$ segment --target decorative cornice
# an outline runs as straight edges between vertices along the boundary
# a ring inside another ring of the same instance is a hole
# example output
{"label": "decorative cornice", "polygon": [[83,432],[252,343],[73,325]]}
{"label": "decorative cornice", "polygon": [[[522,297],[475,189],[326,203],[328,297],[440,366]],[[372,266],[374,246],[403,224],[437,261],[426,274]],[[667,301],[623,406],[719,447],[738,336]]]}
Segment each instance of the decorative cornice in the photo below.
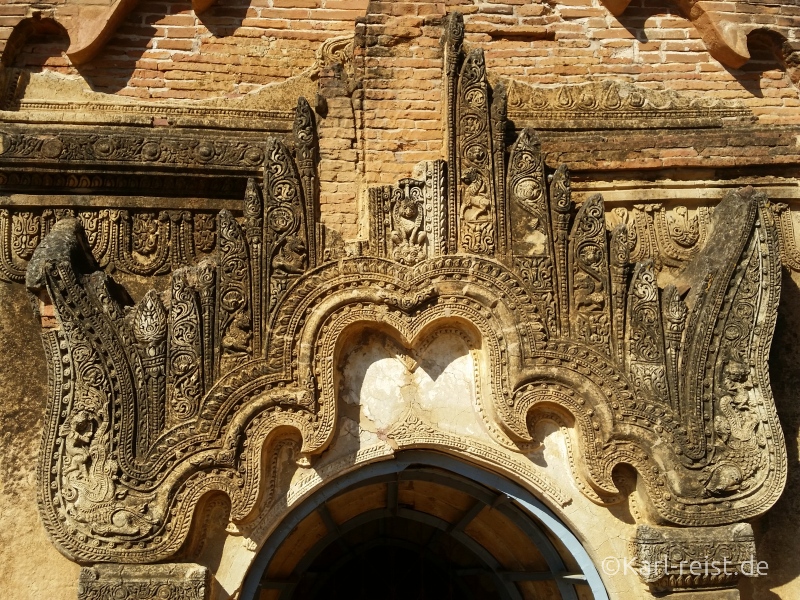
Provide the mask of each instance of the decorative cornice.
{"label": "decorative cornice", "polygon": [[628,129],[721,127],[725,121],[753,121],[754,117],[751,111],[738,102],[700,97],[691,97],[667,90],[655,90],[620,81],[609,80],[579,84],[562,85],[551,87],[532,86],[509,80],[505,82],[508,90],[508,115],[517,128],[529,127],[537,129]]}
{"label": "decorative cornice", "polygon": [[205,100],[163,101],[149,101],[93,91],[81,77],[60,75],[52,72],[35,73],[19,68],[1,67],[0,72],[0,120],[7,123],[29,123],[68,125],[166,127],[175,129],[198,128],[284,134],[291,131],[295,111],[280,108],[296,102],[298,95],[314,93],[316,86],[312,79],[313,67],[297,77],[282,83],[271,84],[236,98],[214,98]]}
{"label": "decorative cornice", "polygon": [[265,154],[263,139],[260,135],[235,133],[211,136],[201,131],[186,131],[176,132],[168,130],[133,128],[98,128],[90,130],[60,127],[5,125],[0,132],[0,166],[13,160],[15,165],[30,163],[42,165],[94,165],[178,168],[201,168],[206,171],[223,170],[257,170],[264,164]]}

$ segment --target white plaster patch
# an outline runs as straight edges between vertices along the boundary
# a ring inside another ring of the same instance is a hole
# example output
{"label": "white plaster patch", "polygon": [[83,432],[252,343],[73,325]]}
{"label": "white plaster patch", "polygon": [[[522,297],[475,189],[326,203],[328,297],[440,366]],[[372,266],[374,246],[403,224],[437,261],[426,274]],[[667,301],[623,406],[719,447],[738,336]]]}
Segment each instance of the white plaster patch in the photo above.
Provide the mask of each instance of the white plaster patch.
{"label": "white plaster patch", "polygon": [[368,333],[346,356],[341,370],[340,397],[347,404],[360,406],[360,426],[362,430],[384,433],[402,421],[410,410],[445,433],[491,439],[476,409],[477,402],[475,361],[467,342],[457,330],[445,329],[435,333],[413,350],[405,348],[381,332]]}
{"label": "white plaster patch", "polygon": [[461,435],[477,437],[489,437],[475,409],[476,401],[475,368],[473,357],[465,341],[454,332],[443,332],[428,344],[414,373],[415,382],[418,393],[415,399],[416,412],[445,432]]}
{"label": "white plaster patch", "polygon": [[405,397],[409,390],[404,388],[413,385],[408,371],[404,364],[396,358],[392,344],[375,335],[348,354],[343,370],[342,399],[349,404],[360,405],[362,418],[360,426],[368,430],[385,430],[400,419],[407,409],[408,403]]}

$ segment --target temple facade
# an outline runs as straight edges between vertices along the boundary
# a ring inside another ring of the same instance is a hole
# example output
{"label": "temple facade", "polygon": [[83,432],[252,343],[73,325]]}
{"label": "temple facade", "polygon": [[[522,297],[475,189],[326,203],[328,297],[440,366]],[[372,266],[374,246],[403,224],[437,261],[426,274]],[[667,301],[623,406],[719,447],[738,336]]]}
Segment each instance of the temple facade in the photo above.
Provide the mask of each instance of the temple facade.
{"label": "temple facade", "polygon": [[311,600],[325,598],[789,600],[800,596],[800,408],[795,398],[800,375],[800,28],[800,10],[789,1],[470,0],[383,2],[361,0],[81,1],[33,4],[0,2],[0,440],[0,587],[13,599]]}

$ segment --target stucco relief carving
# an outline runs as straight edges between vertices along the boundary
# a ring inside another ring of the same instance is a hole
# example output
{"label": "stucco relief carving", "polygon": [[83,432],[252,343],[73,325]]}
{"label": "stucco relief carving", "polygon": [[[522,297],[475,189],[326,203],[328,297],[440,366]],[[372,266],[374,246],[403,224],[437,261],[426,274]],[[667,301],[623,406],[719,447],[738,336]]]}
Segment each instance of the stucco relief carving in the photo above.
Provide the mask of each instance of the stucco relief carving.
{"label": "stucco relief carving", "polygon": [[400,180],[397,186],[384,186],[372,188],[370,192],[371,213],[370,252],[383,256],[389,256],[402,264],[413,265],[427,258],[447,253],[446,208],[440,201],[446,187],[446,167],[444,161],[421,162],[415,170],[413,177]]}
{"label": "stucco relief carving", "polygon": [[[39,506],[46,528],[61,550],[78,562],[160,562],[180,553],[197,508],[212,491],[229,496],[233,526],[243,531],[254,524],[275,471],[263,457],[263,447],[290,432],[298,442],[297,462],[311,466],[339,431],[355,396],[387,443],[360,450],[365,456],[386,456],[394,445],[437,447],[490,461],[499,447],[525,465],[538,418],[560,419],[576,432],[575,470],[579,489],[601,505],[621,499],[611,473],[621,463],[636,468],[652,520],[683,526],[724,525],[761,514],[777,500],[786,477],[786,455],[769,386],[767,362],[781,285],[777,227],[765,196],[749,188],[732,192],[709,214],[675,209],[663,222],[676,247],[692,249],[670,272],[636,255],[650,228],[640,230],[622,217],[609,234],[603,200],[599,195],[573,207],[568,170],[562,165],[549,178],[534,131],[521,132],[505,163],[504,92],[489,85],[480,53],[461,53],[457,16],[448,26],[446,63],[452,102],[447,107],[449,163],[424,163],[410,178],[371,193],[372,227],[367,255],[329,260],[318,244],[314,122],[307,105],[300,103],[292,143],[270,138],[264,143],[265,176],[247,186],[240,216],[224,209],[215,215],[216,248],[203,259],[171,270],[170,287],[133,303],[95,261],[90,233],[78,218],[57,221],[29,259],[26,282],[37,303],[50,370],[50,396],[40,466]],[[155,216],[142,216],[130,228],[132,257],[156,255],[169,231]],[[447,379],[463,405],[464,421],[441,422],[436,397]],[[342,387],[341,373],[364,370],[358,395]],[[407,414],[401,427],[390,427],[381,410]],[[405,385],[386,388],[380,369],[390,369]],[[25,218],[17,220],[25,236],[41,235]]]}
{"label": "stucco relief carving", "polygon": [[700,530],[686,530],[670,529],[644,525],[639,526],[634,537],[630,542],[630,553],[633,558],[632,565],[655,593],[695,588],[706,588],[717,589],[735,584],[741,575],[750,576],[757,574],[758,564],[755,558],[755,545],[752,528],[749,524],[740,523],[732,526],[711,527]]}
{"label": "stucco relief carving", "polygon": [[602,81],[552,86],[533,86],[511,80],[500,80],[507,86],[508,104],[508,115],[520,126],[545,129],[619,129],[693,127],[720,127],[727,121],[751,121],[754,117],[752,111],[739,102],[707,97],[691,97],[669,90],[656,90],[627,82],[606,79]]}
{"label": "stucco relief carving", "polygon": [[121,209],[43,209],[19,211],[15,208],[2,208],[0,212],[0,279],[13,282],[23,282],[28,262],[42,238],[51,230],[57,221],[66,218],[77,218],[82,224],[91,253],[101,266],[110,270],[145,276],[165,274],[176,268],[197,262],[210,255],[216,245],[216,225],[214,215],[207,212],[175,210],[162,210],[157,212]]}
{"label": "stucco relief carving", "polygon": [[128,565],[124,566],[100,565],[83,568],[80,575],[78,595],[82,600],[113,600],[121,598],[154,598],[174,600],[203,600],[208,597],[210,590],[208,569],[199,565],[191,564],[169,564],[165,565]]}

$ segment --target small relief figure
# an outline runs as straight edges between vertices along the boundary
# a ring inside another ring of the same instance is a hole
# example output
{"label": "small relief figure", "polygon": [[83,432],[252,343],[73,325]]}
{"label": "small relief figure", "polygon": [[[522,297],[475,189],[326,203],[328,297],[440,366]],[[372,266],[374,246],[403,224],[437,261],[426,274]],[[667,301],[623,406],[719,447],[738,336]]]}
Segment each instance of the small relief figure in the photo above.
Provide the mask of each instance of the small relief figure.
{"label": "small relief figure", "polygon": [[104,537],[130,536],[148,532],[152,527],[153,517],[149,512],[146,503],[136,504],[136,500],[127,496],[126,490],[118,490],[115,480],[118,469],[117,463],[109,453],[108,421],[102,418],[102,407],[107,403],[101,392],[88,387],[82,392],[74,410],[58,432],[64,440],[63,468],[61,474],[61,499],[64,503],[64,514],[83,530]]}
{"label": "small relief figure", "polygon": [[597,278],[592,276],[588,271],[597,269],[603,258],[602,252],[593,244],[588,244],[579,250],[579,261],[586,269],[576,269],[573,283],[575,304],[576,308],[583,308],[590,311],[601,311],[605,305],[605,291],[603,283]]}
{"label": "small relief figure", "polygon": [[64,437],[64,467],[62,471],[62,493],[68,505],[67,511],[80,522],[90,522],[89,517],[85,513],[91,513],[96,503],[106,503],[114,499],[115,487],[113,476],[118,468],[116,462],[109,457],[107,448],[108,436],[108,422],[100,415],[105,400],[98,390],[86,387],[81,394],[73,411],[61,428],[59,433]]}
{"label": "small relief figure", "polygon": [[574,295],[576,308],[585,308],[590,311],[597,311],[602,310],[605,302],[605,296],[603,292],[603,284],[586,273],[579,272],[575,274],[574,283]]}
{"label": "small relief figure", "polygon": [[749,366],[737,360],[731,360],[726,363],[722,371],[723,385],[726,392],[719,400],[719,408],[720,414],[715,417],[714,424],[717,439],[715,444],[721,457],[720,461],[715,465],[705,485],[705,495],[727,495],[750,487],[749,481],[761,466],[764,460],[763,450],[766,445],[766,438],[760,426],[761,420],[757,409],[758,403],[754,395]]}
{"label": "small relief figure", "polygon": [[478,170],[474,169],[470,169],[466,174],[462,176],[461,181],[467,186],[463,194],[460,214],[462,221],[470,222],[477,221],[484,221],[490,219],[489,210],[491,206],[491,200],[488,194],[484,178]]}
{"label": "small relief figure", "polygon": [[150,255],[156,250],[158,243],[158,222],[152,213],[142,213],[134,216],[132,234],[133,250],[141,255]]}
{"label": "small relief figure", "polygon": [[69,421],[62,426],[60,433],[65,438],[65,456],[63,474],[64,478],[69,481],[78,480],[87,481],[89,478],[88,465],[90,461],[90,445],[96,429],[96,422],[93,416],[86,410],[79,410],[74,412]]}
{"label": "small relief figure", "polygon": [[690,216],[688,208],[684,206],[676,206],[672,212],[667,214],[667,223],[670,236],[676,243],[685,248],[691,248],[697,243],[700,237],[699,219],[696,215]]}
{"label": "small relief figure", "polygon": [[573,301],[575,310],[576,329],[580,337],[593,343],[602,344],[607,343],[610,332],[610,323],[608,315],[604,311],[607,305],[606,288],[602,280],[596,274],[601,272],[604,254],[595,243],[586,243],[579,249],[573,277]]}
{"label": "small relief figure", "polygon": [[306,263],[306,246],[302,239],[296,236],[289,236],[276,254],[272,261],[272,266],[275,271],[281,271],[287,274],[301,274],[305,271]]}
{"label": "small relief figure", "polygon": [[492,216],[490,211],[492,206],[492,200],[489,195],[486,182],[484,177],[477,169],[470,169],[466,174],[462,176],[461,181],[467,186],[463,193],[460,209],[460,214],[462,227],[461,236],[461,244],[466,251],[489,255],[494,249],[494,237]]}
{"label": "small relief figure", "polygon": [[424,230],[424,215],[418,202],[409,198],[402,198],[395,203],[392,211],[393,221],[393,228],[391,234],[391,239],[394,245],[393,258],[403,264],[414,264],[424,257],[424,247],[427,241],[427,234]]}
{"label": "small relief figure", "polygon": [[243,312],[239,312],[232,320],[222,340],[222,345],[225,350],[230,353],[249,353],[250,349],[250,341],[252,336],[250,320],[247,314]]}

